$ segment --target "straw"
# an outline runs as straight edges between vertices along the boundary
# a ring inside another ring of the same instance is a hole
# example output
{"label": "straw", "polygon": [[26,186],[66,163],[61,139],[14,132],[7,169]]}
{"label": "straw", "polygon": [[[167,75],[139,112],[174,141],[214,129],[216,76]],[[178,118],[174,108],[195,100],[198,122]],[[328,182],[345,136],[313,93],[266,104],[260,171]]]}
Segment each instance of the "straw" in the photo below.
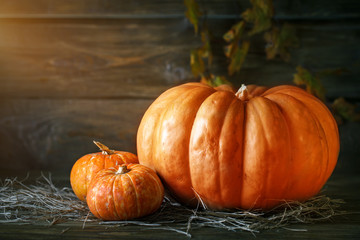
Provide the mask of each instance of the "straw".
{"label": "straw", "polygon": [[71,188],[67,187],[59,188],[54,185],[51,178],[51,174],[47,177],[42,173],[40,177],[32,184],[27,184],[28,179],[20,180],[16,178],[8,178],[1,182],[0,191],[0,223],[10,224],[11,223],[24,224],[45,223],[51,225],[67,222],[82,222],[84,228],[86,228],[86,224],[90,222],[97,223],[102,226],[115,228],[124,226],[133,225],[142,226],[142,229],[153,229],[173,231],[191,237],[191,230],[197,228],[208,227],[224,229],[231,231],[246,231],[254,234],[264,230],[280,228],[296,231],[306,231],[306,228],[300,229],[292,229],[291,224],[304,223],[304,224],[330,220],[335,216],[345,214],[340,208],[345,202],[340,199],[332,199],[324,195],[316,196],[305,202],[287,202],[269,211],[259,211],[231,210],[215,211],[207,209],[201,201],[197,208],[193,209],[181,205],[168,195],[165,196],[163,203],[159,210],[154,214],[139,219],[123,221],[103,221],[96,218],[90,213],[86,203],[81,201],[76,197]]}

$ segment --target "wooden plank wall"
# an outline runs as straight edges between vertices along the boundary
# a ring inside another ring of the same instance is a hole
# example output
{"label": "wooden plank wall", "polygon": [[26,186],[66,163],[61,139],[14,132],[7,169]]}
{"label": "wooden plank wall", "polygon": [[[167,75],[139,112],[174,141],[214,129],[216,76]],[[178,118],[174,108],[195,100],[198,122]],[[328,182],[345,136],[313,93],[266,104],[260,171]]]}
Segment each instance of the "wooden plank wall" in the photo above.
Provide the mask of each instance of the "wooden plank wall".
{"label": "wooden plank wall", "polygon": [[[189,51],[199,45],[199,38],[194,36],[193,29],[184,16],[185,7],[182,1],[168,0],[151,1],[141,0],[126,1],[120,0],[61,0],[14,0],[10,1],[0,0],[0,169],[39,169],[69,171],[75,160],[86,153],[97,151],[92,142],[94,138],[114,148],[136,152],[135,141],[137,127],[145,110],[157,96],[167,88],[192,80],[189,64]],[[231,79],[235,84],[252,83],[270,86],[280,84],[291,84],[296,65],[302,65],[314,71],[346,67],[346,72],[338,76],[327,77],[323,80],[329,100],[342,96],[353,102],[360,101],[360,82],[358,78],[360,71],[360,4],[358,0],[331,1],[317,0],[285,0],[275,1],[276,23],[288,22],[295,27],[301,44],[300,48],[293,50],[291,62],[286,63],[279,59],[267,61],[264,54],[264,42],[261,35],[254,40],[242,72]],[[251,5],[248,0],[232,1],[211,0],[200,2],[208,14],[210,28],[216,36],[220,36],[236,21],[240,19],[239,14]],[[359,155],[359,124],[350,123],[340,127],[342,139],[342,157]],[[216,68],[220,74],[227,62],[222,59],[216,59]],[[347,169],[354,169],[354,164],[340,159],[340,165]]]}

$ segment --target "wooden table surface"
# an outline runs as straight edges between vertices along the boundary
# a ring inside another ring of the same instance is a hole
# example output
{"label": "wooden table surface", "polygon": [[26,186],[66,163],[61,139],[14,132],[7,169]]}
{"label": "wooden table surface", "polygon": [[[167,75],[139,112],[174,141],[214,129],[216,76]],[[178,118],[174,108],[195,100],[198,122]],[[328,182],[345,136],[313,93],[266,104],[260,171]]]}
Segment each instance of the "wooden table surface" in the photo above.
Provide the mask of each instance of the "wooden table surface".
{"label": "wooden table surface", "polygon": [[[346,203],[341,206],[341,210],[345,210],[347,214],[334,217],[329,221],[321,222],[313,224],[294,224],[287,227],[293,230],[278,228],[280,229],[262,231],[259,233],[253,234],[248,232],[238,231],[234,232],[226,230],[206,227],[190,230],[191,238],[194,239],[297,239],[360,239],[360,176],[355,174],[346,175],[342,173],[338,174],[335,172],[321,192],[333,199],[343,199]],[[0,225],[0,240],[11,239],[106,239],[113,239],[117,238],[128,239],[186,239],[190,237],[174,231],[154,229],[147,227],[130,225],[118,227],[103,226],[97,222],[87,222],[83,228],[84,222],[80,221],[74,222],[69,221],[67,222],[53,225],[37,223],[29,224],[25,224],[13,223]],[[60,185],[66,186],[70,186],[67,174],[53,174],[53,182]],[[167,225],[171,227],[171,223]]]}

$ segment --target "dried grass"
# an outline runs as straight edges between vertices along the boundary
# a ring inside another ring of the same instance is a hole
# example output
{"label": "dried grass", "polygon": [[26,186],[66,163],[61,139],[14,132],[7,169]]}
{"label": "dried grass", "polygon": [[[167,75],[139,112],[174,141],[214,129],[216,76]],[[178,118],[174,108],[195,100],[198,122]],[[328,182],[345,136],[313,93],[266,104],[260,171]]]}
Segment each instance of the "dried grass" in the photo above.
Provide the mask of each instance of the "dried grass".
{"label": "dried grass", "polygon": [[34,183],[29,185],[25,184],[26,180],[6,179],[1,182],[0,191],[0,223],[11,223],[26,224],[43,223],[44,221],[50,225],[71,221],[82,222],[84,228],[88,222],[94,222],[106,227],[117,227],[129,225],[138,225],[148,229],[161,229],[178,232],[187,236],[191,237],[190,233],[192,229],[204,227],[209,227],[225,229],[231,231],[246,231],[255,233],[268,229],[282,228],[295,231],[306,231],[306,229],[292,229],[290,224],[301,223],[313,223],[328,220],[334,216],[344,214],[344,211],[339,210],[344,201],[337,199],[331,199],[324,195],[317,196],[303,203],[299,202],[286,202],[282,205],[268,212],[236,210],[228,211],[214,211],[205,209],[199,205],[197,209],[191,209],[181,205],[169,197],[165,197],[164,201],[159,211],[149,216],[137,220],[121,221],[102,221],[97,219],[90,213],[86,204],[77,199],[71,188],[66,187],[62,188],[57,188],[53,183],[51,179],[51,174],[47,177],[42,174]]}

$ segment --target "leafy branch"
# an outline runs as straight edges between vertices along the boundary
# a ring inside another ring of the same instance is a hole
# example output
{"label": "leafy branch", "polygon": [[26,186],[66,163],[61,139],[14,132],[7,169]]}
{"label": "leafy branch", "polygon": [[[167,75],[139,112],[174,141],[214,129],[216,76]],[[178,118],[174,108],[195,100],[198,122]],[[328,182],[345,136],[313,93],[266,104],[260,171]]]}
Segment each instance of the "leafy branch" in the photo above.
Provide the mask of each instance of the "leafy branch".
{"label": "leafy branch", "polygon": [[356,106],[346,101],[344,98],[340,97],[340,98],[335,99],[331,106],[335,118],[339,124],[343,123],[344,121],[345,120],[354,122],[355,121],[360,121],[360,113],[356,111]]}
{"label": "leafy branch", "polygon": [[[300,46],[295,30],[290,24],[286,23],[279,25],[275,23],[273,18],[275,14],[272,0],[249,0],[252,6],[241,13],[242,19],[233,25],[222,37],[225,42],[224,50],[224,54],[228,60],[227,71],[228,76],[220,76],[213,74],[211,68],[214,56],[212,46],[213,37],[207,26],[206,21],[200,21],[205,15],[195,0],[184,0],[187,9],[186,16],[194,27],[194,33],[198,36],[200,31],[201,42],[201,46],[191,51],[190,64],[193,75],[202,82],[212,86],[218,86],[224,84],[231,84],[227,77],[240,72],[251,47],[251,41],[254,35],[262,34],[265,41],[265,53],[268,60],[274,59],[278,56],[287,62],[291,59],[290,49]],[[306,90],[320,99],[326,102],[325,89],[321,81],[324,76],[331,74],[341,74],[343,69],[328,70],[312,73],[301,66],[297,66],[293,81],[296,85],[305,86]],[[360,121],[360,114],[356,112],[356,107],[342,98],[338,98],[331,104],[331,108],[335,117],[340,124],[343,120]]]}
{"label": "leafy branch", "polygon": [[[223,36],[226,45],[224,48],[224,54],[228,60],[228,65],[227,70],[228,76],[232,76],[241,70],[251,46],[251,38],[257,34],[264,33],[264,38],[266,42],[265,50],[268,59],[273,59],[278,55],[286,61],[290,60],[289,48],[298,46],[298,41],[293,28],[289,24],[285,24],[281,27],[275,26],[273,19],[274,13],[272,0],[251,0],[252,7],[247,9],[241,14],[242,20],[234,24]],[[230,83],[225,76],[217,76],[212,73],[211,67],[213,56],[211,43],[212,39],[211,34],[205,23],[200,28],[200,19],[204,14],[195,0],[185,0],[185,5],[187,9],[186,16],[194,27],[195,34],[198,35],[200,29],[201,40],[202,46],[192,50],[191,55],[191,66],[192,72],[195,77],[200,77],[202,81],[214,86],[219,84]]]}
{"label": "leafy branch", "polygon": [[293,82],[298,85],[304,85],[306,88],[307,92],[311,93],[319,98],[323,101],[325,101],[325,90],[321,82],[318,74],[313,75],[306,69],[300,66],[299,65],[296,69],[297,71],[294,75]]}
{"label": "leafy branch", "polygon": [[202,15],[202,13],[196,1],[194,0],[184,0],[185,5],[187,9],[186,13],[185,14],[194,27],[195,34],[196,33],[198,33],[199,19]]}
{"label": "leafy branch", "polygon": [[[300,66],[296,68],[297,72],[294,75],[293,82],[298,85],[304,85],[307,91],[308,92],[316,96],[324,102],[326,102],[325,93],[325,89],[320,79],[328,75],[332,75],[336,74],[337,75],[341,74],[347,70],[340,68],[334,69],[330,69],[313,73],[306,69]],[[356,110],[356,106],[347,101],[342,97],[338,97],[330,106],[330,107],[335,118],[339,125],[345,121],[360,121],[360,114]]]}

